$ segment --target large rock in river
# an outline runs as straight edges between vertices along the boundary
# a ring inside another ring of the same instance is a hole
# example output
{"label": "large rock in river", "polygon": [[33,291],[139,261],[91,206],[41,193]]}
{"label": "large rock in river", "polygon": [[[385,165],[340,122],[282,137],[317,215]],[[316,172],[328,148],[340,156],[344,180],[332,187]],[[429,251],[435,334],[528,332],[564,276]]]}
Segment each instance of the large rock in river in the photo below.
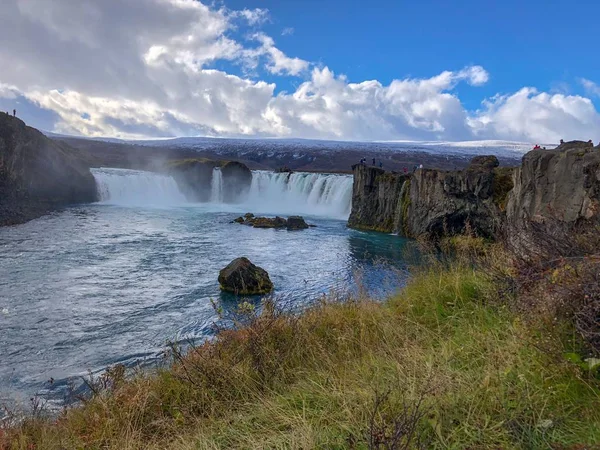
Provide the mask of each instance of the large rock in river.
{"label": "large rock in river", "polygon": [[220,286],[223,291],[231,292],[237,295],[254,295],[265,294],[271,292],[273,288],[273,284],[270,279],[268,273],[263,269],[253,264],[245,256],[234,260],[227,266],[220,271],[218,279]]}

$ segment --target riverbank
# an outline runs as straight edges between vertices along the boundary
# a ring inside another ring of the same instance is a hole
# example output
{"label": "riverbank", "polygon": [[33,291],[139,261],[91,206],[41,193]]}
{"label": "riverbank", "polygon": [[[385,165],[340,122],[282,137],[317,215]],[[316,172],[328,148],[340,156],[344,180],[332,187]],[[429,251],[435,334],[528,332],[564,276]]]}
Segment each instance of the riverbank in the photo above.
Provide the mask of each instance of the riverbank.
{"label": "riverbank", "polygon": [[[56,422],[34,417],[3,433],[4,448],[129,448],[356,448],[430,448],[587,448],[600,442],[600,385],[592,359],[586,359],[590,346],[568,314],[559,314],[558,309],[525,302],[533,286],[525,287],[515,259],[497,247],[482,246],[478,239],[475,245],[453,242],[468,257],[450,264],[435,264],[416,272],[405,290],[382,304],[363,297],[346,303],[325,301],[299,317],[287,315],[270,302],[258,317],[247,304],[240,305],[240,326],[220,333],[215,340],[183,356],[174,348],[171,367],[125,379],[119,367],[93,385],[98,393],[81,406],[68,410]],[[562,283],[557,267],[547,276],[541,275],[534,283],[540,290],[546,282]],[[585,279],[568,277],[565,283],[584,284]],[[555,295],[546,286],[540,295]],[[471,262],[477,253],[477,265]]]}

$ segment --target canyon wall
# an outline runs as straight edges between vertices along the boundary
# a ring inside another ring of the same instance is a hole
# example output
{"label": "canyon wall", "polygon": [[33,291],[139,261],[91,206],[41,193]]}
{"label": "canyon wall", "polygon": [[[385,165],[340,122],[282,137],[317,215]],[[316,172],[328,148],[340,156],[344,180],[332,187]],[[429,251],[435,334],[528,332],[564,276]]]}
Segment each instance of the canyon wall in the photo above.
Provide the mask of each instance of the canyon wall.
{"label": "canyon wall", "polygon": [[97,201],[96,183],[87,165],[74,149],[63,143],[50,140],[37,130],[27,126],[19,119],[0,112],[0,225],[10,225],[24,222],[40,216],[48,212],[70,204]]}
{"label": "canyon wall", "polygon": [[380,169],[365,165],[354,166],[353,203],[349,226],[357,229],[383,231],[413,238],[460,234],[467,231],[486,238],[496,238],[502,230],[516,239],[525,236],[531,223],[559,222],[567,226],[600,226],[600,146],[594,147],[590,142],[573,141],[562,144],[554,150],[534,150],[523,156],[521,166],[516,168],[500,168],[495,156],[479,156],[474,158],[466,169],[458,171],[446,171],[430,169],[418,169],[412,174],[386,173]]}
{"label": "canyon wall", "polygon": [[496,232],[506,200],[506,195],[512,184],[509,171],[498,168],[498,161],[495,156],[479,157],[474,157],[467,169],[460,171],[447,171],[428,169],[418,169],[411,174],[386,173],[380,169],[364,165],[354,165],[353,205],[349,223],[349,227],[365,230],[374,230],[398,234],[406,237],[437,236],[444,234],[454,234],[462,232],[467,225],[476,233],[483,236],[492,236]]}

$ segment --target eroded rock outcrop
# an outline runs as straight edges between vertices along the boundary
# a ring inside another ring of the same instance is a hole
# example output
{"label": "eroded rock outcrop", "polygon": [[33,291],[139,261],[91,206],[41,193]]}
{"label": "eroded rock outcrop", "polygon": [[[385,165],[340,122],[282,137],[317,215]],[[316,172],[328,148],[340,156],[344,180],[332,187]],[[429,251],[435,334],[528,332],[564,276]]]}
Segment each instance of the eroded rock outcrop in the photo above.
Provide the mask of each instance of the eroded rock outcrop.
{"label": "eroded rock outcrop", "polygon": [[263,269],[255,265],[245,257],[241,257],[234,260],[220,271],[218,279],[221,290],[239,295],[257,295],[266,294],[272,291],[273,285],[268,273]]}
{"label": "eroded rock outcrop", "polygon": [[167,163],[167,172],[174,177],[180,189],[190,202],[207,202],[211,199],[212,181],[215,168],[220,168],[223,179],[223,189],[222,198],[225,203],[235,203],[243,199],[243,194],[249,191],[252,181],[252,173],[248,167],[242,163],[235,161],[219,161],[202,158],[192,158],[194,159],[175,160]]}
{"label": "eroded rock outcrop", "polygon": [[243,196],[249,191],[252,181],[252,172],[245,164],[235,161],[229,161],[221,165],[221,169],[223,178],[223,198],[225,203],[235,203],[243,199]]}
{"label": "eroded rock outcrop", "polygon": [[97,201],[98,196],[96,184],[87,164],[82,159],[78,152],[64,143],[49,139],[36,129],[26,126],[22,120],[0,112],[0,225],[7,225],[21,223],[40,216],[50,211],[72,204]]}
{"label": "eroded rock outcrop", "polygon": [[380,169],[363,165],[354,166],[353,206],[348,226],[359,229],[392,232],[409,237],[414,237],[461,233],[468,224],[475,233],[484,236],[492,236],[498,225],[506,199],[507,192],[512,188],[510,173],[505,169],[498,168],[498,159],[493,156],[479,156],[474,158],[467,169],[460,171],[446,171],[427,169],[418,169],[411,175],[388,173]]}
{"label": "eroded rock outcrop", "polygon": [[525,229],[530,222],[558,221],[569,224],[585,222],[592,224],[600,224],[600,147],[594,148],[591,143],[580,141],[573,141],[562,144],[554,150],[535,150],[528,153],[523,157],[521,167],[516,169],[513,178],[514,188],[509,195],[507,207],[507,222],[512,228]]}
{"label": "eroded rock outcrop", "polygon": [[[501,222],[501,205],[495,191],[500,188],[497,184],[502,174],[495,170],[499,163],[495,156],[474,157],[467,169],[460,171],[445,171],[426,169],[416,170],[410,181],[409,203],[405,208],[405,214],[402,219],[404,235],[414,237],[425,235],[450,235],[462,233],[467,226],[478,235],[489,237],[494,235]],[[510,187],[503,188],[509,191]]]}

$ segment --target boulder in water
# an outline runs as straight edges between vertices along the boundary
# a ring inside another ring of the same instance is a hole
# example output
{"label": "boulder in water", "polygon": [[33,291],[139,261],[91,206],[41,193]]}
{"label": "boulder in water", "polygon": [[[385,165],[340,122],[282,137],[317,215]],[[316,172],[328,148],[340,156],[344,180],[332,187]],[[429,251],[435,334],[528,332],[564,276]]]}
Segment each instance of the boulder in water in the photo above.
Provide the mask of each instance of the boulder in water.
{"label": "boulder in water", "polygon": [[309,228],[309,226],[305,221],[303,217],[299,216],[290,216],[287,220],[287,229],[290,230],[298,230],[305,229]]}
{"label": "boulder in water", "polygon": [[306,223],[303,217],[299,216],[291,216],[287,219],[277,216],[275,218],[261,217],[256,217],[251,213],[246,213],[243,217],[239,217],[233,220],[232,223],[236,223],[251,226],[255,228],[267,228],[276,229],[299,230],[305,229],[316,226],[310,225]]}
{"label": "boulder in water", "polygon": [[228,265],[220,271],[218,279],[221,290],[239,295],[257,295],[266,294],[272,291],[273,285],[268,273],[263,269],[253,264],[250,260],[245,257],[241,257],[234,260]]}
{"label": "boulder in water", "polygon": [[250,224],[255,228],[284,228],[288,225],[286,219],[277,216],[276,218],[257,217],[250,220]]}

